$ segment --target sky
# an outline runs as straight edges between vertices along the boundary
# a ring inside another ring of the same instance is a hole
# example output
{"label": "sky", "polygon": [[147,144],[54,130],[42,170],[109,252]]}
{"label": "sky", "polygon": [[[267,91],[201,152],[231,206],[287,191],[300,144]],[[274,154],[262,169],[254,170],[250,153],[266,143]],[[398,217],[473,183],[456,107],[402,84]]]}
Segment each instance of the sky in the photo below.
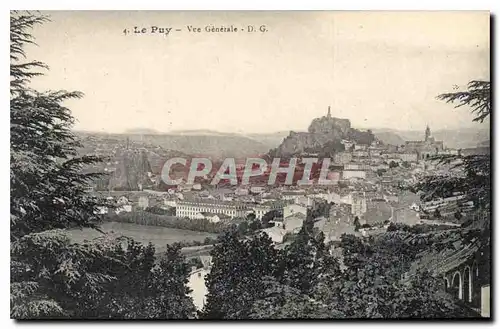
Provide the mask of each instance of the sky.
{"label": "sky", "polygon": [[[362,128],[388,128],[404,130],[423,130],[428,123],[433,130],[478,127],[468,109],[458,109],[435,98],[438,94],[465,87],[470,80],[490,80],[489,12],[247,12],[59,11],[43,13],[51,16],[51,22],[37,27],[33,31],[38,47],[28,47],[28,58],[45,62],[50,68],[46,75],[33,79],[33,87],[44,90],[78,90],[86,94],[83,99],[67,101],[77,121],[74,129],[117,133],[136,128],[146,128],[164,132],[179,130],[204,129],[241,133],[264,133],[293,130],[306,130],[313,118],[325,115],[330,105],[333,117],[350,118],[352,126]],[[238,32],[217,33],[204,31],[206,26],[231,26],[238,27]],[[151,26],[173,28],[169,34],[151,33]],[[187,26],[200,27],[201,33],[189,32]],[[133,33],[134,27],[145,28],[147,33]],[[256,32],[247,32],[249,24],[255,27]],[[257,31],[264,24],[266,32]]]}

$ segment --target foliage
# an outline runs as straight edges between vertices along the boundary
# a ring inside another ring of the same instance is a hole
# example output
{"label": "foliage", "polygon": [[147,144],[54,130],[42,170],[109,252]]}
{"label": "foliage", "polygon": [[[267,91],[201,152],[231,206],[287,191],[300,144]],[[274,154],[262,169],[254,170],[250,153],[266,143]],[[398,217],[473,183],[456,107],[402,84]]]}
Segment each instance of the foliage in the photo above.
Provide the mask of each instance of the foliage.
{"label": "foliage", "polygon": [[11,73],[10,126],[11,139],[10,146],[11,159],[10,163],[11,225],[11,238],[16,239],[29,233],[72,226],[89,227],[97,227],[100,220],[97,214],[100,207],[108,205],[105,201],[89,195],[85,191],[88,182],[99,175],[92,173],[82,173],[81,169],[100,160],[94,157],[77,157],[75,149],[81,145],[71,131],[73,120],[69,109],[61,105],[65,100],[83,97],[81,93],[62,91],[38,92],[27,87],[31,78],[43,74],[36,69],[47,69],[46,65],[37,61],[26,61],[25,45],[34,42],[30,32],[33,27],[48,20],[48,16],[26,14],[14,12],[11,16],[11,58],[10,69]]}
{"label": "foliage", "polygon": [[[466,245],[472,241],[479,243],[484,256],[483,262],[487,261],[491,237],[490,227],[491,207],[491,158],[489,154],[483,154],[463,155],[459,153],[458,155],[440,156],[433,160],[440,166],[446,168],[448,173],[425,176],[413,187],[413,191],[421,193],[421,200],[429,200],[451,196],[455,193],[462,193],[465,197],[465,201],[472,201],[474,205],[474,211],[466,215],[461,230],[450,230],[447,235],[440,242],[441,248],[456,248],[457,244]],[[456,107],[469,106],[474,117],[473,121],[482,123],[491,113],[491,83],[487,81],[475,81],[469,83],[466,91],[442,94],[436,97],[449,103],[456,103]]]}
{"label": "foliage", "polygon": [[321,233],[316,236],[312,233],[312,227],[305,223],[291,244],[285,247],[282,253],[282,257],[280,263],[280,267],[282,270],[282,276],[281,281],[285,284],[300,291],[305,294],[309,294],[317,283],[321,273],[329,267],[336,268],[338,265],[330,255],[324,241],[324,235]]}
{"label": "foliage", "polygon": [[323,202],[316,202],[313,207],[312,210],[308,209],[308,215],[312,217],[311,218],[315,219],[322,216],[326,217],[330,217],[329,216],[331,205],[325,201],[321,201]]}
{"label": "foliage", "polygon": [[345,151],[345,147],[344,144],[342,144],[340,140],[334,140],[328,142],[321,146],[312,147],[304,149],[304,152],[307,153],[314,154],[318,154],[318,156],[322,158],[326,157],[330,157],[334,155],[336,153]]}
{"label": "foliage", "polygon": [[476,116],[472,121],[482,122],[491,114],[491,85],[490,81],[473,80],[468,83],[466,91],[461,91],[457,92],[440,94],[437,99],[446,101],[446,103],[458,103],[455,108],[466,106],[471,107],[471,112]]}
{"label": "foliage", "polygon": [[159,207],[155,206],[153,207],[149,207],[144,210],[147,212],[148,212],[159,215],[175,216],[175,208],[173,207],[169,208],[171,209],[166,209]]}
{"label": "foliage", "polygon": [[105,217],[104,220],[113,222],[132,223],[142,225],[158,226],[170,228],[181,229],[204,232],[215,233],[222,233],[232,225],[221,222],[214,223],[204,219],[196,219],[182,218],[166,215],[160,215],[145,211],[135,211],[130,213],[124,212],[117,215],[115,214],[110,214]]}
{"label": "foliage", "polygon": [[366,145],[370,145],[375,141],[375,137],[372,131],[371,130],[363,131],[352,128],[349,132],[349,139],[354,141],[358,144]]}
{"label": "foliage", "polygon": [[[473,201],[476,208],[482,208],[489,209],[491,201],[491,167],[491,159],[489,155],[460,155],[442,156],[436,159],[439,165],[447,165],[450,172],[455,172],[447,175],[433,175],[424,177],[413,189],[422,192],[422,198],[427,200],[439,197],[444,197],[448,196],[453,192],[460,192],[465,194],[468,200]],[[491,85],[489,81],[475,81],[468,83],[468,90],[451,93],[440,94],[437,98],[448,103],[458,103],[455,107],[469,106],[472,112],[475,116],[473,121],[482,122],[489,117],[491,110],[491,93],[490,89]],[[460,172],[464,173],[462,175],[456,174]]]}
{"label": "foliage", "polygon": [[394,168],[399,167],[399,164],[398,163],[394,161],[390,161],[389,164],[389,168]]}
{"label": "foliage", "polygon": [[357,215],[354,219],[354,222],[353,223],[355,227],[355,231],[360,231],[358,230],[362,227],[361,226],[358,216]]}
{"label": "foliage", "polygon": [[53,319],[58,318],[184,318],[194,316],[194,307],[185,285],[187,281],[189,268],[180,254],[180,246],[168,246],[166,256],[159,264],[155,264],[154,249],[152,245],[144,246],[127,238],[111,239],[106,236],[83,244],[72,244],[62,230],[28,234],[13,243],[11,300],[12,304],[11,316],[18,319],[47,318]]}
{"label": "foliage", "polygon": [[269,222],[273,220],[278,217],[283,217],[282,212],[281,212],[277,210],[272,210],[270,211],[265,213],[262,218],[261,223],[262,221],[262,226],[263,228],[267,228],[272,226]]}
{"label": "foliage", "polygon": [[264,293],[264,288],[260,283],[264,276],[274,276],[277,269],[277,257],[278,251],[274,249],[271,239],[263,233],[254,236],[249,240],[240,240],[236,232],[228,232],[219,238],[219,243],[215,245],[211,253],[213,263],[212,268],[206,279],[206,285],[208,289],[207,301],[200,317],[208,319],[235,319],[248,318],[248,313],[252,304]]}
{"label": "foliage", "polygon": [[421,273],[407,281],[401,280],[402,274],[408,270],[410,264],[417,256],[421,250],[427,248],[427,244],[413,245],[407,239],[410,233],[402,234],[385,234],[377,238],[363,239],[348,235],[342,236],[341,245],[343,252],[343,262],[346,268],[338,277],[327,278],[318,285],[315,297],[319,301],[342,313],[345,317],[360,318],[408,318],[412,317],[423,318],[463,317],[468,314],[465,308],[451,296],[445,293],[443,287],[439,285],[439,281],[427,273]]}
{"label": "foliage", "polygon": [[321,319],[342,318],[343,314],[330,308],[326,305],[313,299],[306,295],[302,294],[300,290],[281,284],[271,277],[264,277],[262,283],[264,286],[264,293],[262,298],[253,303],[248,317],[251,319]]}
{"label": "foliage", "polygon": [[256,235],[242,241],[235,232],[222,236],[212,252],[213,268],[207,278],[208,300],[200,317],[211,319],[277,319],[300,318],[401,318],[419,317],[428,318],[478,316],[468,312],[467,308],[444,291],[440,281],[423,271],[406,280],[401,280],[420,254],[428,248],[439,248],[440,242],[447,234],[448,230],[426,226],[428,231],[407,226],[392,227],[387,233],[367,238],[359,238],[352,235],[343,235],[340,244],[342,256],[339,260],[330,253],[331,246],[324,243],[324,235],[314,233],[312,220],[308,219],[290,244],[279,252],[265,234]]}
{"label": "foliage", "polygon": [[208,292],[207,302],[201,316],[207,318],[245,319],[250,318],[328,318],[338,314],[324,305],[313,300],[310,295],[315,285],[321,277],[326,276],[339,270],[338,263],[329,253],[322,234],[314,236],[311,223],[305,223],[293,242],[282,251],[277,250],[268,236],[264,233],[257,234],[248,239],[240,240],[236,233],[228,233],[221,238],[212,252],[213,267],[206,281]]}
{"label": "foliage", "polygon": [[36,70],[48,68],[43,63],[36,61],[26,61],[25,46],[34,42],[31,33],[34,26],[48,21],[48,17],[39,14],[12,12],[10,23],[11,46],[10,50],[11,94],[10,105],[11,127],[11,191],[11,318],[19,319],[98,318],[187,318],[193,315],[194,307],[186,286],[189,269],[180,253],[180,246],[167,247],[167,256],[156,265],[153,246],[144,246],[126,238],[110,239],[106,236],[83,244],[71,243],[64,229],[75,227],[88,227],[97,229],[102,218],[98,211],[103,207],[112,207],[107,202],[87,193],[90,182],[100,175],[84,172],[86,167],[101,160],[94,157],[78,157],[76,151],[80,143],[71,131],[74,120],[69,109],[62,105],[66,100],[83,97],[81,93],[62,91],[39,92],[29,87],[30,79],[42,73]]}

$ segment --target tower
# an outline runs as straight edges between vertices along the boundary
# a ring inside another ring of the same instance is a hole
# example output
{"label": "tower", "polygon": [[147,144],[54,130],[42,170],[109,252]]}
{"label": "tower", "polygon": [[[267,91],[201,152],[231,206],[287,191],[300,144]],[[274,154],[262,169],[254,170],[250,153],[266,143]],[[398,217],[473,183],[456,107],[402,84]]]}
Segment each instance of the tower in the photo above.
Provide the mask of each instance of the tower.
{"label": "tower", "polygon": [[328,108],[327,118],[331,118],[331,110],[329,105]]}
{"label": "tower", "polygon": [[425,141],[428,141],[431,135],[431,132],[429,126],[427,125],[425,132]]}

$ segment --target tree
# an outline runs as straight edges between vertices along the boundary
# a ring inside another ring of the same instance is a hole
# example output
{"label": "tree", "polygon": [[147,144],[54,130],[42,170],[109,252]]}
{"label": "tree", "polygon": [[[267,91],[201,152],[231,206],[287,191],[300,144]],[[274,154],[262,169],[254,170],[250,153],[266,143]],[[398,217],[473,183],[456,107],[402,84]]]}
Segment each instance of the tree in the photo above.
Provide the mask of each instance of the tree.
{"label": "tree", "polygon": [[283,215],[277,210],[272,210],[263,215],[262,220],[262,227],[265,228],[272,226],[269,222],[273,220],[277,217],[279,217]]}
{"label": "tree", "polygon": [[250,213],[246,216],[246,220],[249,222],[253,222],[256,218],[256,217],[255,213]]}
{"label": "tree", "polygon": [[303,294],[310,295],[321,276],[339,269],[337,260],[329,253],[329,247],[324,243],[325,238],[323,233],[314,234],[313,223],[311,220],[305,220],[301,229],[291,244],[285,247],[281,255],[280,267],[283,271],[280,274],[282,283],[286,285],[299,290]]}
{"label": "tree", "polygon": [[63,318],[126,318],[189,317],[194,308],[186,286],[188,269],[178,248],[170,249],[165,261],[155,267],[154,247],[144,246],[126,238],[110,238],[106,236],[82,244],[72,243],[66,234],[68,228],[86,227],[98,229],[101,221],[99,210],[103,207],[112,207],[107,202],[86,192],[91,181],[100,175],[92,172],[86,173],[83,168],[102,160],[96,157],[78,156],[76,151],[81,144],[71,130],[74,121],[69,109],[62,105],[66,100],[83,97],[79,92],[56,91],[40,92],[30,88],[30,79],[41,74],[40,70],[48,68],[42,62],[26,60],[25,45],[34,43],[31,31],[35,26],[49,21],[47,16],[29,13],[12,12],[10,22],[11,45],[10,50],[11,94],[10,105],[11,127],[11,215],[10,219],[11,237],[11,317],[16,319]]}
{"label": "tree", "polygon": [[357,216],[355,216],[354,221],[355,231],[359,231],[359,230],[361,227],[360,220],[359,222],[359,217]]}
{"label": "tree", "polygon": [[[474,205],[475,210],[474,215],[468,214],[469,219],[465,221],[460,232],[454,232],[441,242],[450,248],[458,242],[466,243],[478,239],[482,253],[485,257],[485,262],[489,255],[491,234],[490,229],[491,205],[491,159],[489,154],[461,155],[463,154],[442,156],[435,160],[441,166],[446,166],[447,174],[440,174],[423,177],[412,189],[420,193],[422,200],[430,200],[441,197],[446,197],[455,193],[462,193],[465,197],[465,201],[471,201]],[[491,85],[489,81],[474,80],[469,83],[465,91],[442,94],[436,97],[449,103],[455,103],[457,107],[467,106],[471,108],[471,112],[474,116],[473,121],[481,123],[488,118],[491,113]],[[474,221],[470,218],[474,216]]]}
{"label": "tree", "polygon": [[488,118],[491,113],[491,85],[490,81],[474,80],[468,83],[466,91],[462,91],[450,93],[444,93],[437,96],[437,99],[446,101],[446,103],[456,103],[455,108],[466,106],[471,107],[471,113],[475,115],[473,121],[482,123],[486,119]]}
{"label": "tree", "polygon": [[324,216],[324,217],[328,217],[330,211],[331,205],[325,201],[321,201],[314,204],[314,206],[311,211],[308,208],[308,212],[312,218],[313,219]]}
{"label": "tree", "polygon": [[401,165],[402,165],[402,167],[406,168],[410,168],[411,166],[409,162],[407,161],[403,161]]}
{"label": "tree", "polygon": [[398,163],[394,161],[390,161],[389,166],[389,168],[392,168],[390,169],[394,168],[399,167],[399,164]]}
{"label": "tree", "polygon": [[[489,210],[491,199],[490,193],[491,189],[490,182],[490,168],[491,160],[489,155],[472,155],[468,156],[456,155],[439,157],[439,163],[451,165],[451,169],[458,169],[463,171],[464,175],[459,176],[439,175],[428,177],[415,186],[415,190],[420,190],[424,193],[422,197],[428,199],[449,194],[452,191],[464,192],[469,200],[473,201],[476,207],[481,207]],[[475,115],[473,121],[482,123],[491,113],[491,83],[488,81],[472,80],[468,85],[466,91],[460,91],[452,93],[445,93],[436,97],[440,100],[444,100],[448,103],[457,103],[455,108],[466,106],[471,107],[471,113]]]}
{"label": "tree", "polygon": [[254,220],[249,223],[248,228],[250,232],[254,232],[262,228],[262,223],[258,220]]}
{"label": "tree", "polygon": [[213,263],[212,268],[205,281],[208,291],[206,304],[199,317],[207,319],[242,319],[247,318],[252,304],[261,297],[264,292],[264,288],[261,284],[262,278],[266,276],[275,276],[277,268],[278,252],[274,247],[270,238],[264,233],[258,234],[247,240],[240,240],[236,232],[229,232],[220,237],[211,254]]}
{"label": "tree", "polygon": [[343,235],[341,239],[340,248],[342,248],[345,269],[334,278],[325,277],[319,284],[314,299],[341,313],[348,318],[432,318],[477,316],[470,312],[458,301],[444,291],[443,286],[438,283],[443,281],[433,277],[428,272],[418,272],[412,277],[407,280],[401,280],[402,274],[407,272],[411,263],[416,260],[417,256],[423,249],[428,247],[427,241],[415,244],[410,238],[412,233],[399,231],[368,238],[359,238],[352,235]]}
{"label": "tree", "polygon": [[[89,157],[76,157],[76,149],[78,143],[70,130],[73,120],[69,110],[60,104],[68,99],[81,97],[81,93],[60,91],[41,93],[29,88],[30,79],[41,74],[40,70],[48,68],[43,63],[36,61],[26,61],[25,45],[35,43],[30,32],[35,26],[48,21],[48,16],[12,12],[10,23],[10,54],[11,94],[10,105],[11,127],[11,163],[10,167],[11,183],[11,292],[14,297],[11,304],[11,316],[21,318],[52,316],[60,316],[66,313],[63,307],[51,297],[50,288],[43,285],[53,283],[52,278],[42,278],[25,271],[41,266],[36,258],[47,260],[47,266],[54,265],[63,265],[46,252],[53,253],[57,248],[63,255],[74,252],[69,249],[69,241],[57,231],[44,232],[51,230],[74,226],[96,227],[100,218],[96,214],[102,202],[85,193],[86,183],[95,176],[91,174],[83,174],[79,171],[84,165],[94,163],[97,159]],[[24,252],[29,249],[43,251],[39,256],[30,252]],[[51,259],[55,262],[49,265]]]}
{"label": "tree", "polygon": [[438,219],[442,218],[441,217],[441,214],[438,208],[436,208],[434,212],[434,217]]}
{"label": "tree", "polygon": [[265,291],[263,297],[252,304],[249,316],[250,319],[321,319],[342,318],[342,313],[332,309],[323,303],[319,302],[304,294],[299,290],[278,282],[272,277],[263,277],[263,283]]}
{"label": "tree", "polygon": [[43,74],[35,69],[46,69],[45,65],[37,61],[22,61],[26,56],[24,49],[25,45],[33,42],[33,38],[29,32],[34,26],[47,21],[47,17],[28,14],[13,13],[11,17],[11,97],[10,104],[11,126],[11,236],[15,239],[28,233],[39,232],[49,229],[64,228],[70,226],[97,227],[100,220],[98,210],[103,206],[110,206],[103,201],[86,193],[87,184],[100,174],[90,173],[82,173],[81,169],[85,166],[96,163],[101,160],[95,157],[78,157],[75,150],[81,145],[71,131],[74,120],[71,115],[70,110],[62,105],[65,100],[82,97],[82,93],[61,91],[39,92],[27,87],[31,78]]}

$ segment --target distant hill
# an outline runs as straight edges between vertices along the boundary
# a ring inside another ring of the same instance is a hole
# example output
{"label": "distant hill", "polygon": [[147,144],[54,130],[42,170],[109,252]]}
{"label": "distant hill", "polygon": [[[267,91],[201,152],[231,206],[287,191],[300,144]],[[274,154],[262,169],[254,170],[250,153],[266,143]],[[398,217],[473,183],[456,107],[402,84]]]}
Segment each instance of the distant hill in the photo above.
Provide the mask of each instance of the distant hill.
{"label": "distant hill", "polygon": [[398,146],[404,144],[404,139],[402,138],[396,133],[390,131],[382,132],[384,131],[380,132],[374,132],[376,138],[383,142],[384,144],[388,144]]}
{"label": "distant hill", "polygon": [[206,129],[200,129],[196,130],[179,130],[171,131],[164,134],[170,135],[191,136],[241,136],[240,134],[234,133],[219,132],[217,131]]}
{"label": "distant hill", "polygon": [[192,155],[200,155],[216,157],[225,157],[229,156],[240,157],[261,154],[268,151],[268,147],[264,144],[249,138],[235,134],[225,135],[227,134],[204,134],[199,132],[190,134],[185,132],[181,134],[156,134],[128,135],[130,140],[144,142],[151,144],[158,145],[166,149],[178,151]]}
{"label": "distant hill", "polygon": [[95,181],[95,187],[99,190],[138,190],[140,185],[144,188],[151,188],[157,184],[164,163],[166,159],[176,157],[189,157],[185,154],[178,151],[166,149],[158,145],[151,144],[144,142],[138,142],[126,137],[130,135],[81,132],[76,132],[77,136],[79,136],[83,147],[78,150],[80,155],[95,155],[101,157],[104,161],[86,168],[86,172],[99,172],[108,174]]}
{"label": "distant hill", "polygon": [[126,130],[124,134],[158,134],[161,133],[153,129],[147,128],[133,128],[135,129],[130,129]]}
{"label": "distant hill", "polygon": [[160,147],[165,150],[181,152],[188,155],[201,155],[211,157],[240,157],[251,156],[265,153],[269,150],[269,146],[254,139],[235,133],[225,133],[209,130],[191,130],[175,131],[168,133],[154,132],[156,133],[141,133],[142,129],[133,129],[127,133],[117,134],[109,134],[86,132],[79,132],[79,134],[113,140],[122,144],[128,140],[139,145],[150,145]]}
{"label": "distant hill", "polygon": [[490,140],[486,140],[486,141],[479,142],[477,145],[477,147],[489,147],[490,145]]}
{"label": "distant hill", "polygon": [[278,131],[280,132],[268,133],[257,133],[247,134],[243,135],[245,136],[266,145],[268,149],[275,148],[281,144],[285,138],[289,135],[290,131]]}

